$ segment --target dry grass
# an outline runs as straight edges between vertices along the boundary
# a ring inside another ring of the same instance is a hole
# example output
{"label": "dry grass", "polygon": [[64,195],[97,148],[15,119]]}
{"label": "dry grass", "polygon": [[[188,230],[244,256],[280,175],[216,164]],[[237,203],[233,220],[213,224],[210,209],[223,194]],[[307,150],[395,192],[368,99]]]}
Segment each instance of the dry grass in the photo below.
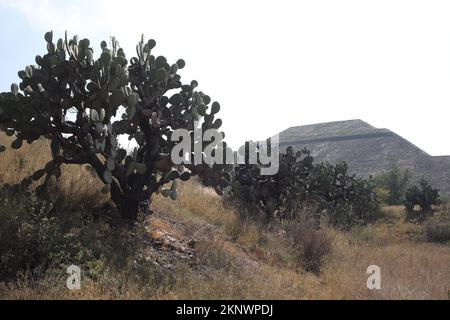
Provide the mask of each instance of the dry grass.
{"label": "dry grass", "polygon": [[[216,235],[213,240],[207,240],[204,250],[209,254],[213,250],[223,258],[223,262],[214,264],[216,268],[211,276],[204,279],[193,274],[179,287],[164,298],[182,298],[195,299],[199,298],[272,299],[447,299],[450,288],[450,246],[424,243],[424,226],[404,222],[403,207],[387,207],[384,219],[376,224],[354,230],[349,233],[341,233],[329,228],[324,228],[333,240],[333,254],[324,260],[321,272],[318,276],[296,268],[295,253],[290,247],[290,242],[283,230],[262,231],[259,224],[248,222],[240,222],[235,212],[225,209],[218,197],[192,182],[182,186],[181,196],[177,203],[161,198],[156,199],[155,204],[158,209],[173,212],[180,219],[190,219],[197,222],[201,219],[221,226],[224,236]],[[372,265],[378,265],[382,271],[382,291],[371,291],[367,289],[366,284],[368,277],[367,268]],[[234,269],[229,267],[229,256],[241,262],[234,262]],[[180,204],[183,208],[181,212],[177,209]]]}
{"label": "dry grass", "polygon": [[21,149],[17,150],[13,150],[9,147],[14,139],[5,135],[4,133],[0,133],[0,144],[7,146],[7,151],[3,153],[0,153],[1,168],[0,173],[0,184],[8,183],[11,184],[17,183],[37,170],[42,169],[51,158],[49,144],[45,141],[39,141],[30,145],[25,143]]}
{"label": "dry grass", "polygon": [[202,226],[206,223],[220,227],[233,241],[252,250],[257,250],[260,244],[263,240],[263,231],[259,224],[254,222],[241,220],[235,209],[226,208],[218,195],[212,190],[201,186],[194,180],[179,185],[179,198],[175,201],[166,199],[160,195],[156,196],[152,204],[153,208],[160,212],[167,212],[179,219],[188,219],[192,223],[196,223]]}
{"label": "dry grass", "polygon": [[[385,218],[373,225],[354,229],[346,234],[324,226],[326,233],[333,239],[332,252],[323,258],[320,274],[313,274],[298,266],[295,244],[282,225],[268,227],[254,221],[242,221],[237,212],[223,205],[221,199],[210,190],[203,188],[194,180],[180,185],[180,198],[176,201],[168,200],[159,195],[155,197],[152,206],[156,213],[149,221],[150,230],[161,230],[183,241],[195,238],[195,263],[181,262],[166,274],[155,274],[155,278],[144,283],[137,283],[119,273],[104,274],[96,281],[84,279],[81,292],[71,292],[65,288],[65,270],[58,270],[39,280],[22,279],[16,283],[0,284],[0,297],[8,299],[448,299],[450,287],[450,246],[426,243],[425,226],[405,222],[401,207],[387,207]],[[48,150],[41,143],[27,146],[18,151],[0,154],[0,183],[14,183],[44,164],[49,160]],[[65,168],[60,191],[74,202],[83,202],[89,206],[98,203],[99,183],[84,170],[75,166]],[[382,271],[382,291],[369,291],[366,286],[368,275],[366,271],[369,265],[378,265]],[[5,136],[0,136],[0,142],[6,145]],[[88,198],[95,199],[89,204]]]}
{"label": "dry grass", "polygon": [[[12,184],[18,183],[38,170],[43,168],[47,162],[51,160],[50,149],[49,143],[45,140],[39,140],[30,145],[25,143],[21,149],[13,150],[8,147],[14,139],[2,133],[0,133],[0,144],[7,146],[8,148],[6,152],[0,154],[0,161],[1,165],[0,172],[0,185],[7,183]],[[67,200],[65,204],[68,206],[78,207],[80,206],[88,208],[102,204],[107,198],[100,192],[102,185],[100,181],[81,166],[77,165],[66,165],[62,167],[62,175],[61,179],[58,183],[58,197],[64,201]],[[39,181],[34,184],[38,185]]]}
{"label": "dry grass", "polygon": [[289,227],[289,234],[292,235],[293,243],[299,260],[299,264],[302,265],[305,270],[319,275],[324,259],[328,258],[332,253],[333,247],[333,238],[326,229],[315,230],[314,225],[314,221],[305,219],[302,219],[297,221],[292,222]]}

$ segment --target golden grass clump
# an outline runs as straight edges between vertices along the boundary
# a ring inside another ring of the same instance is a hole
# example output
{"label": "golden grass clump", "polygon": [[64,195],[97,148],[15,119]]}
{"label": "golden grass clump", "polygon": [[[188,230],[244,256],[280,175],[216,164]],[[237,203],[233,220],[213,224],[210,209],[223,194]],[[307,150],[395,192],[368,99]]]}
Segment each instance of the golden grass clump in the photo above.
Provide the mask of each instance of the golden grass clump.
{"label": "golden grass clump", "polygon": [[[7,150],[0,154],[0,161],[1,165],[0,174],[0,185],[7,183],[12,184],[18,183],[38,170],[44,168],[45,164],[51,160],[50,147],[48,140],[41,139],[31,144],[24,144],[18,151],[8,147],[14,139],[0,132],[0,144],[7,146]],[[57,186],[58,196],[62,199],[66,199],[66,205],[75,207],[78,206],[90,207],[104,203],[108,198],[100,192],[102,185],[99,179],[87,171],[83,166],[77,165],[62,165],[62,176]],[[36,181],[35,186],[40,183]]]}

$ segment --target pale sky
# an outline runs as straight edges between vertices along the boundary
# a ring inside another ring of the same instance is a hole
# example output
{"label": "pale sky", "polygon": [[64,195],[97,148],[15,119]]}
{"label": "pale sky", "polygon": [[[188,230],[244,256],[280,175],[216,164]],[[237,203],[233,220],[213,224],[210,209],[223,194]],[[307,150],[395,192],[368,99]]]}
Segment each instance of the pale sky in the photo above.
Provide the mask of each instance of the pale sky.
{"label": "pale sky", "polygon": [[111,35],[116,36],[128,57],[135,56],[135,46],[142,33],[158,42],[153,54],[166,56],[170,63],[182,57],[187,63],[182,75],[186,83],[195,78],[200,84],[200,89],[222,104],[221,118],[225,121],[223,128],[232,147],[236,147],[246,140],[260,140],[293,126],[315,123],[359,118],[377,127],[389,128],[433,155],[450,155],[450,1],[361,1],[231,1],[153,1],[73,0],[69,2],[58,0],[0,0],[0,91],[9,90],[11,82],[18,82],[17,71],[34,62],[35,55],[45,53],[44,33],[52,29],[57,37],[62,37],[66,29],[70,33],[91,39],[91,44],[97,51],[101,40],[108,40]]}

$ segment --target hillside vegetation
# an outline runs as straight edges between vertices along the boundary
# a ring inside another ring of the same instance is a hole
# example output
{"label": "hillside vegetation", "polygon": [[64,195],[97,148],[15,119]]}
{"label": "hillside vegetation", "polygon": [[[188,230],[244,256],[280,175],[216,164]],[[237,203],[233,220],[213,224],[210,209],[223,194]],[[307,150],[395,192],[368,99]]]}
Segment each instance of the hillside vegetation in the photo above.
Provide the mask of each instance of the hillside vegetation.
{"label": "hillside vegetation", "polygon": [[[41,203],[30,194],[18,194],[9,191],[3,185],[17,183],[48,161],[47,148],[39,141],[13,152],[8,150],[0,155],[0,184],[2,188],[0,207],[0,249],[1,259],[0,298],[9,299],[448,299],[450,287],[450,247],[448,242],[449,211],[445,206],[432,218],[422,224],[406,223],[403,207],[384,207],[383,217],[373,224],[353,228],[346,233],[324,225],[319,232],[309,227],[309,221],[298,221],[287,223],[267,223],[243,219],[236,208],[230,207],[212,190],[203,187],[194,180],[180,185],[178,199],[174,201],[157,195],[152,205],[154,212],[150,218],[142,219],[132,228],[111,222],[115,217],[115,209],[100,192],[102,186],[90,173],[79,166],[63,167],[62,178],[47,204]],[[66,288],[66,268],[73,263],[82,268],[82,290],[71,291]],[[370,291],[366,286],[368,275],[366,271],[369,265],[379,265],[382,271],[382,290]],[[12,141],[2,134],[0,144],[7,145]]]}

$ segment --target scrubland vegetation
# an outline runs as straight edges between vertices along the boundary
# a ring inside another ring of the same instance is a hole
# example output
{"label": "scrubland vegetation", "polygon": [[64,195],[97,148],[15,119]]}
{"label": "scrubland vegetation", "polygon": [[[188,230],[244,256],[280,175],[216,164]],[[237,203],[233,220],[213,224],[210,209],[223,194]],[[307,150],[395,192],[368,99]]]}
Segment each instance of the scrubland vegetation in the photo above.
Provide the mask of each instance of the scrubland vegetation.
{"label": "scrubland vegetation", "polygon": [[[117,210],[100,191],[102,187],[90,173],[79,166],[63,166],[62,177],[51,201],[44,203],[34,197],[33,193],[19,194],[8,191],[4,184],[14,184],[47,162],[50,156],[43,146],[46,141],[38,141],[17,151],[7,151],[1,155],[0,183],[2,187],[0,207],[0,297],[4,299],[272,299],[448,299],[450,284],[449,208],[445,204],[424,222],[406,222],[404,206],[383,207],[382,216],[376,222],[353,227],[347,231],[340,231],[323,221],[321,231],[310,227],[311,221],[299,219],[292,222],[264,221],[244,218],[234,206],[230,206],[212,190],[204,187],[194,180],[179,185],[179,198],[175,201],[157,195],[152,205],[154,213],[151,217],[139,220],[134,227],[119,223]],[[82,268],[82,290],[71,291],[66,288],[66,268],[73,263]],[[366,270],[369,265],[379,265],[382,270],[382,291],[369,291],[366,286],[367,277]],[[1,135],[1,144],[8,145],[12,139]]]}
{"label": "scrubland vegetation", "polygon": [[[128,60],[116,39],[101,43],[101,55],[96,61],[89,39],[53,39],[53,32],[47,32],[45,38],[48,53],[35,59],[36,64],[19,71],[20,85],[12,84],[10,92],[0,93],[0,174],[0,298],[13,299],[371,299],[448,299],[450,286],[449,208],[440,200],[438,191],[426,183],[406,189],[408,175],[395,171],[379,181],[352,176],[346,163],[315,163],[307,149],[295,153],[292,147],[281,153],[278,174],[267,176],[260,173],[265,163],[248,161],[236,167],[216,161],[206,163],[207,153],[228,156],[234,152],[224,144],[215,147],[199,144],[195,133],[199,120],[203,131],[213,131],[221,137],[220,104],[198,89],[197,80],[184,85],[177,71],[186,65],[183,59],[169,66],[166,57],[151,54],[156,42],[142,38],[137,47],[137,56]],[[382,271],[382,290],[372,291],[367,289],[368,266],[378,265]],[[72,265],[82,268],[81,290],[70,291],[67,287],[67,267]],[[127,150],[118,144],[122,135],[137,143],[135,150]],[[396,205],[405,203],[406,211],[400,206],[382,207],[380,199]],[[252,156],[260,160],[264,148],[258,148]],[[196,160],[200,156],[203,160],[180,164],[187,158]],[[179,145],[173,136],[181,135],[183,142]],[[250,148],[246,148],[245,158],[250,159]],[[184,144],[195,148],[178,150]]]}

